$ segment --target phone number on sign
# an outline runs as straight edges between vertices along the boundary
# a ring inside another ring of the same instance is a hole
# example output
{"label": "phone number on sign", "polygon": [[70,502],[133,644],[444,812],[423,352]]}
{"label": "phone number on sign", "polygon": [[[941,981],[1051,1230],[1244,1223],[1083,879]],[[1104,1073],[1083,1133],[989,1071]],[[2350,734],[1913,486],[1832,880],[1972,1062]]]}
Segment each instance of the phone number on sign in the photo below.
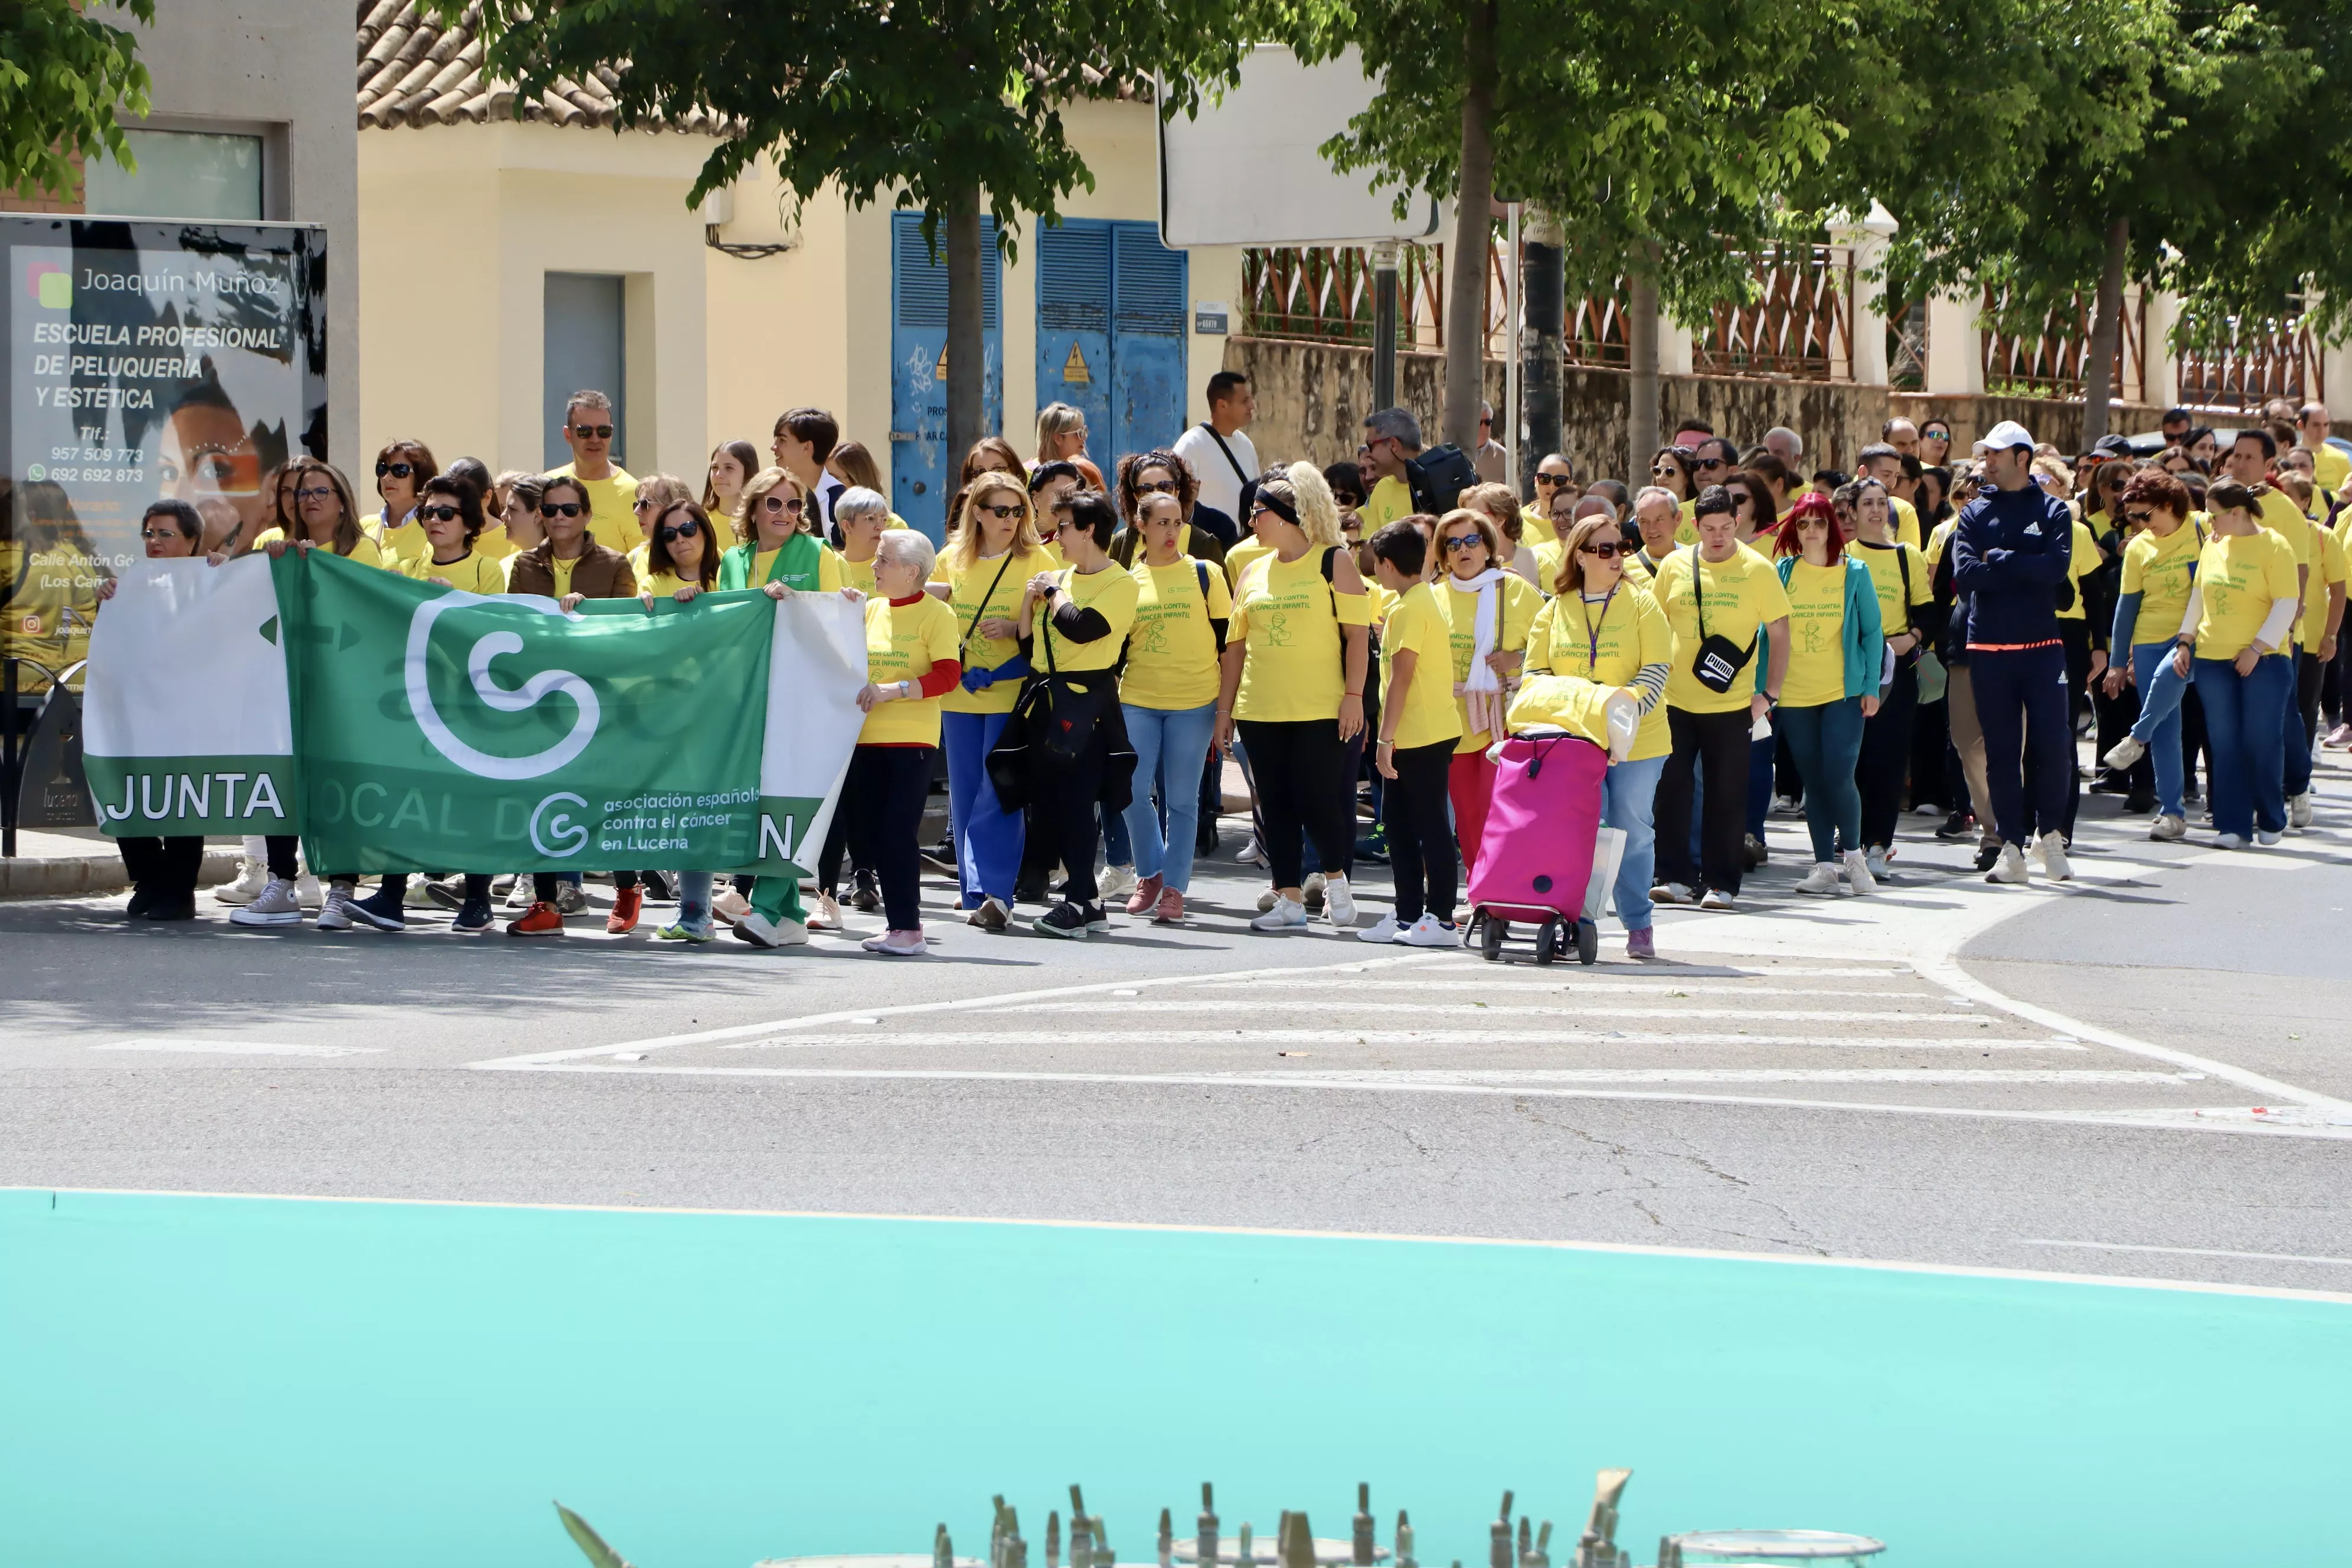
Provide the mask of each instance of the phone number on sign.
{"label": "phone number on sign", "polygon": [[144,481],[144,469],[131,468],[106,468],[46,467],[37,464],[28,468],[26,479],[35,482],[45,480],[61,483],[141,483]]}

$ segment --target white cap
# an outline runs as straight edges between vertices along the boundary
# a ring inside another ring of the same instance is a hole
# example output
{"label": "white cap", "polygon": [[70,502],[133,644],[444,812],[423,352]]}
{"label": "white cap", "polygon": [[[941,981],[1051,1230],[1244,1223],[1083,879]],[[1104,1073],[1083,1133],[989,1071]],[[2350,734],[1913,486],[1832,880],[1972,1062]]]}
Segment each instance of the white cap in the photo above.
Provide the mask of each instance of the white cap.
{"label": "white cap", "polygon": [[1990,452],[2016,447],[2034,448],[2035,444],[2032,436],[2021,423],[2005,420],[1995,425],[1984,437],[1974,443],[1973,452],[1979,457]]}

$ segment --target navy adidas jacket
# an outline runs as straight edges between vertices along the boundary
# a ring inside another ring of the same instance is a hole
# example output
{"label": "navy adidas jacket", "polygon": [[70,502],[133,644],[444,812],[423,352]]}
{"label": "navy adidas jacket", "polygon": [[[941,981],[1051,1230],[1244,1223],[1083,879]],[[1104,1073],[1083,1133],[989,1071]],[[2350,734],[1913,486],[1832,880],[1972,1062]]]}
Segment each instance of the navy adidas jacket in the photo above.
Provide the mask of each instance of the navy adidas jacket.
{"label": "navy adidas jacket", "polygon": [[1950,544],[1954,587],[1967,617],[1965,644],[1979,649],[2057,642],[2060,638],[2055,590],[2068,576],[2073,542],[2072,515],[2065,504],[2032,484],[2015,491],[1988,490],[1963,509]]}

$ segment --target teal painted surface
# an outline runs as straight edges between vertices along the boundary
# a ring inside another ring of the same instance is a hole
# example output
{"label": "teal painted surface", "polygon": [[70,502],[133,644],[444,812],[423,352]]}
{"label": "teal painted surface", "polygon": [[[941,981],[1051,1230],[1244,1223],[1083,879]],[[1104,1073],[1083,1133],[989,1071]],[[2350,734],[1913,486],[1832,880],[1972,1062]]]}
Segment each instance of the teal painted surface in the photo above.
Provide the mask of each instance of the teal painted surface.
{"label": "teal painted surface", "polygon": [[1599,1466],[1633,1467],[1622,1537],[1646,1563],[1662,1531],[1776,1523],[1878,1534],[1899,1568],[2329,1561],[2342,1512],[2352,1391],[2352,1306],[2330,1302],[1525,1247],[971,1224],[4,1192],[0,1205],[0,1560],[11,1564],[568,1568],[579,1561],[549,1504],[560,1496],[642,1568],[740,1568],[766,1554],[924,1550],[945,1520],[963,1553],[985,1551],[989,1494],[1008,1493],[1041,1561],[1044,1516],[1077,1479],[1125,1561],[1148,1560],[1158,1508],[1174,1506],[1186,1534],[1202,1478],[1215,1479],[1225,1531],[1304,1507],[1318,1534],[1345,1537],[1356,1479],[1370,1479],[1385,1544],[1398,1506],[1412,1509],[1424,1561],[1484,1563],[1486,1523],[1504,1486],[1572,1543]]}

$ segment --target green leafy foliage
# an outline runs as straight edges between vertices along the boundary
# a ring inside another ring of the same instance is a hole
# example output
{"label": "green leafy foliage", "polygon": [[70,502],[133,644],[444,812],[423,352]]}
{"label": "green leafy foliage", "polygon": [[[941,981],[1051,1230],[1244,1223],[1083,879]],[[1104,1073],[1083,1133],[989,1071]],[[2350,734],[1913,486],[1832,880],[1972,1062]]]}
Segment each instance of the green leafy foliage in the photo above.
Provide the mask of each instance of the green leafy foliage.
{"label": "green leafy foliage", "polygon": [[78,5],[72,0],[7,0],[0,5],[0,181],[23,197],[38,192],[63,198],[75,193],[78,178],[73,160],[110,157],[130,167],[133,162],[117,119],[118,108],[138,117],[148,110],[149,73],[137,59],[133,35],[100,18],[100,10],[122,12],[144,26],[153,23],[153,0],[123,0],[120,5]]}

